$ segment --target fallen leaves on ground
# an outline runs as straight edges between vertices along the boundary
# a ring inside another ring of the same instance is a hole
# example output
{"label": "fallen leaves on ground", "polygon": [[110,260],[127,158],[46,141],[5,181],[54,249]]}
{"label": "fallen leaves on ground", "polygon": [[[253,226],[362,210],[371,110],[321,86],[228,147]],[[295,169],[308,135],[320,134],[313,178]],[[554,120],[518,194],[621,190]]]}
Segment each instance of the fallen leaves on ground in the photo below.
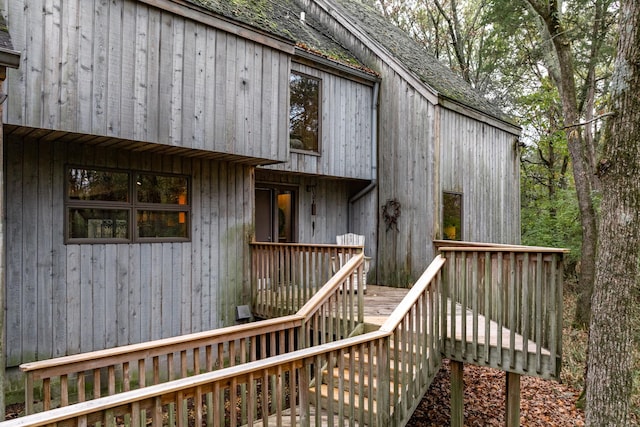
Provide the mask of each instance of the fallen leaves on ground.
{"label": "fallen leaves on ground", "polygon": [[[576,408],[575,404],[579,395],[578,391],[557,382],[531,377],[521,377],[521,397],[520,422],[522,426],[549,426],[566,427],[584,426],[584,412]],[[494,369],[464,365],[464,412],[465,426],[505,426],[505,373]],[[448,361],[444,361],[443,366],[408,424],[410,426],[450,426],[450,371]]]}

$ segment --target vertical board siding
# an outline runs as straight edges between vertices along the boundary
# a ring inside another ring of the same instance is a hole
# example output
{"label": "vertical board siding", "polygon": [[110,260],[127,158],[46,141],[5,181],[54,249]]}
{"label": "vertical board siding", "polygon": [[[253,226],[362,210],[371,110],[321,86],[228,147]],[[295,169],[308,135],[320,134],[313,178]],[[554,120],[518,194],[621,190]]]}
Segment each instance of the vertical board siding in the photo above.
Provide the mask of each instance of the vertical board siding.
{"label": "vertical board siding", "polygon": [[[438,216],[435,212],[436,172],[434,121],[435,111],[433,105],[394,71],[393,67],[313,2],[303,1],[311,14],[317,14],[323,24],[327,26],[331,34],[358,57],[368,67],[378,72],[381,77],[378,117],[378,192],[375,219],[365,227],[377,227],[377,252],[374,256],[378,283],[405,286],[415,281],[433,256],[431,242],[434,237],[434,222]],[[401,214],[398,220],[398,229],[388,230],[382,218],[382,205],[394,198],[401,203]],[[373,202],[370,197],[362,203]]]}
{"label": "vertical board siding", "polygon": [[[434,206],[434,106],[431,104],[384,64],[380,64],[387,78],[385,84],[381,86],[379,151],[378,168],[379,183],[378,210],[380,217],[378,229],[378,278],[384,283],[405,285],[416,279],[433,255],[430,243],[433,238],[433,226],[435,218]],[[392,200],[397,200],[400,205],[400,213],[395,226],[389,227],[382,217],[382,207]]]}
{"label": "vertical board siding", "polygon": [[[249,264],[248,241],[252,228],[253,202],[252,167],[206,160],[142,154],[66,143],[25,140],[9,136],[6,143],[7,209],[7,306],[7,366],[14,366],[25,362],[195,332],[235,324],[234,306],[250,303],[245,271]],[[65,165],[69,163],[87,165],[185,174],[191,176],[192,242],[178,243],[106,244],[63,244]]]}
{"label": "vertical board siding", "polygon": [[21,69],[9,71],[6,87],[11,99],[6,106],[6,123],[33,127],[116,137],[280,161],[286,161],[288,153],[287,122],[288,74],[290,59],[288,54],[154,8],[132,0],[101,1],[97,0],[12,0],[8,6],[8,20],[15,49],[22,52]]}
{"label": "vertical board siding", "polygon": [[[442,190],[464,192],[465,239],[492,242],[517,243],[520,235],[519,176],[517,152],[513,147],[514,135],[472,118],[433,105],[438,96],[434,92],[430,103],[427,98],[429,90],[412,86],[396,70],[392,57],[382,58],[369,46],[344,27],[329,13],[312,0],[302,0],[310,14],[317,15],[328,31],[366,65],[380,74],[382,82],[380,88],[378,156],[378,209],[389,200],[396,199],[401,203],[401,213],[398,223],[398,231],[388,230],[378,210],[378,280],[382,283],[404,285],[411,283],[433,256],[431,242],[440,226],[440,199]],[[442,111],[436,124],[436,108]],[[436,147],[440,153],[436,159]]]}
{"label": "vertical board siding", "polygon": [[[290,153],[290,162],[268,167],[274,170],[297,172],[309,174],[370,180],[375,178],[372,174],[373,150],[371,138],[373,85],[358,82],[312,67],[294,62],[291,66],[293,70],[321,79],[321,103],[320,107],[321,123],[319,147],[319,155],[294,151]],[[288,144],[288,134],[286,140]]]}
{"label": "vertical board siding", "polygon": [[463,240],[516,244],[520,242],[520,221],[519,157],[514,142],[514,135],[491,126],[474,120],[444,108],[441,112],[441,190],[459,192],[463,194]]}

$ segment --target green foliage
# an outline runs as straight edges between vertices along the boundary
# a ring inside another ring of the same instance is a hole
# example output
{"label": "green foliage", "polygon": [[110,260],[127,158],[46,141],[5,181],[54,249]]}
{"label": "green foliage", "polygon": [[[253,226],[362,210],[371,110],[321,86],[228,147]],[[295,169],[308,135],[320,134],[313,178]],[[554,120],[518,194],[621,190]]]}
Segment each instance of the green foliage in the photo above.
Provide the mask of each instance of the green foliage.
{"label": "green foliage", "polygon": [[578,205],[574,189],[560,189],[553,199],[542,197],[536,199],[532,198],[523,198],[522,215],[522,241],[524,245],[570,248],[571,252],[568,256],[568,264],[574,264],[580,257],[581,239],[581,229]]}

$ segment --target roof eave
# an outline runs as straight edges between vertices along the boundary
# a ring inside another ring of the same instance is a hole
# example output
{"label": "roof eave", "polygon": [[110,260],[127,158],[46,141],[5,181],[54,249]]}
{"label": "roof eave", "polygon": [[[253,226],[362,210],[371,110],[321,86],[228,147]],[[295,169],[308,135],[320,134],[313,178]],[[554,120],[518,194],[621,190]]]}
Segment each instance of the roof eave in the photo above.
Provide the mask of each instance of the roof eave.
{"label": "roof eave", "polygon": [[12,68],[19,68],[20,64],[21,56],[21,52],[10,49],[0,47],[0,66]]}
{"label": "roof eave", "polygon": [[490,114],[484,111],[482,111],[440,94],[439,95],[439,100],[438,104],[445,108],[475,119],[481,122],[486,123],[519,137],[522,130],[520,126]]}
{"label": "roof eave", "polygon": [[379,82],[382,79],[373,71],[369,71],[338,61],[326,56],[318,54],[300,47],[296,47],[295,52],[295,57],[310,61],[323,66],[334,70],[340,73],[345,73],[354,77],[373,83]]}
{"label": "roof eave", "polygon": [[270,33],[256,27],[249,25],[237,20],[233,20],[229,18],[197,5],[183,0],[138,0],[141,2],[171,13],[178,15],[226,32],[258,43],[286,53],[292,55],[294,51],[295,42],[278,35]]}

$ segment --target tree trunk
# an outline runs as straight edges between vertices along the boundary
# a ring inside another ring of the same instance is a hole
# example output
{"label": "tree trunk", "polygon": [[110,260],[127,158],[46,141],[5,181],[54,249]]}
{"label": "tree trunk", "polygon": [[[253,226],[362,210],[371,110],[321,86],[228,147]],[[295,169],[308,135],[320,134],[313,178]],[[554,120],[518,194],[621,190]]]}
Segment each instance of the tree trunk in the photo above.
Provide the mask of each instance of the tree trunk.
{"label": "tree trunk", "polygon": [[582,243],[581,266],[579,280],[580,291],[578,299],[575,317],[575,322],[579,325],[587,326],[589,322],[591,299],[595,274],[596,247],[598,238],[596,214],[592,198],[594,171],[589,165],[588,154],[583,139],[579,123],[579,111],[578,107],[573,56],[571,45],[566,32],[560,20],[561,14],[558,2],[553,0],[549,1],[527,0],[529,4],[541,18],[550,37],[557,57],[557,64],[549,64],[549,68],[557,71],[556,81],[562,101],[563,116],[567,132],[567,142],[573,166],[574,176],[582,228]]}
{"label": "tree trunk", "polygon": [[588,426],[628,426],[629,403],[632,390],[632,336],[630,317],[634,291],[639,286],[640,276],[639,262],[640,252],[640,153],[640,3],[636,0],[621,1],[620,14],[620,38],[612,85],[611,110],[614,114],[607,123],[602,156],[598,166],[603,194],[599,232],[600,240],[596,268],[597,272],[593,296],[590,329],[586,403],[586,420]]}

